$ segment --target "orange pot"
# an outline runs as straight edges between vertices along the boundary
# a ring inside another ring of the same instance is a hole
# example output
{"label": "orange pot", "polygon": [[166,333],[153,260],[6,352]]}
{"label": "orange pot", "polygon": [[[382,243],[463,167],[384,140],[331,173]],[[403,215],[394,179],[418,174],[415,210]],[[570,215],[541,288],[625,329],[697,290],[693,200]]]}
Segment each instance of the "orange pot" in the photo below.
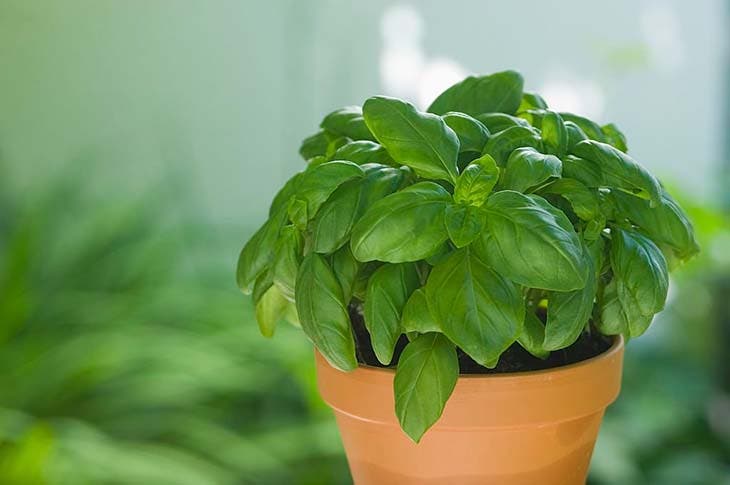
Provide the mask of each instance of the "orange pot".
{"label": "orange pot", "polygon": [[534,372],[490,375],[465,375],[460,377],[441,418],[424,436],[419,444],[413,443],[400,429],[394,410],[393,370],[365,367],[347,373],[333,369],[317,351],[316,358],[319,390],[323,398],[334,410],[355,485],[442,485],[580,485],[585,484],[591,455],[605,409],[619,395],[624,345],[619,336],[609,350],[598,356],[572,365]]}

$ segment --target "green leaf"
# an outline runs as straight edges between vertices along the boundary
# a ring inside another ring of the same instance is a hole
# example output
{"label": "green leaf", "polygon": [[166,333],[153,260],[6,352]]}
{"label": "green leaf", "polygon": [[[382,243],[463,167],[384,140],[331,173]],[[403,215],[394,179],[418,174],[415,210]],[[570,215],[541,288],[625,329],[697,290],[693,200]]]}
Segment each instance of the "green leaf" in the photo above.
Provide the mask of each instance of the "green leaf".
{"label": "green leaf", "polygon": [[530,128],[530,123],[526,120],[520,117],[510,115],[502,113],[483,113],[476,116],[475,118],[485,126],[489,130],[490,134],[497,133],[513,127],[520,126],[527,128]]}
{"label": "green leaf", "polygon": [[457,248],[465,247],[477,238],[480,234],[486,223],[486,212],[481,208],[473,205],[455,204],[450,204],[446,208],[445,217],[446,228],[449,236]]}
{"label": "green leaf", "polygon": [[515,126],[492,135],[484,148],[483,154],[488,154],[492,156],[499,167],[504,167],[510,154],[516,149],[522,147],[532,147],[540,150],[542,143],[540,136],[533,129],[520,126]]}
{"label": "green leaf", "polygon": [[359,269],[352,286],[352,297],[360,301],[365,301],[366,297],[367,285],[371,276],[383,263],[376,261],[362,263],[356,260],[359,266]]}
{"label": "green leaf", "polygon": [[309,253],[302,261],[296,283],[296,308],[302,328],[317,348],[332,366],[344,371],[354,370],[358,366],[355,354],[355,347],[349,315],[340,284],[323,256],[316,253]]}
{"label": "green leaf", "polygon": [[459,176],[456,183],[454,191],[454,200],[458,203],[480,206],[483,205],[499,179],[500,170],[497,166],[495,160],[489,155],[484,155],[470,162]]}
{"label": "green leaf", "polygon": [[394,162],[384,147],[381,145],[372,141],[360,140],[348,143],[339,148],[333,155],[333,159],[338,160],[346,160],[361,165],[368,163],[377,163],[385,165],[392,165]]}
{"label": "green leaf", "polygon": [[530,92],[524,92],[522,98],[520,105],[517,111],[518,113],[526,111],[532,109],[546,109],[549,107],[545,101],[539,94]]}
{"label": "green leaf", "polygon": [[587,140],[577,144],[573,150],[576,155],[597,165],[602,173],[603,184],[631,191],[640,191],[641,196],[650,199],[652,208],[661,202],[661,187],[658,181],[646,169],[624,153],[608,144]]}
{"label": "green leaf", "polygon": [[589,188],[597,188],[603,186],[603,177],[600,167],[594,163],[572,155],[569,155],[561,159],[562,163],[562,177],[569,178],[577,180]]}
{"label": "green leaf", "polygon": [[247,294],[251,292],[254,283],[259,275],[265,271],[268,267],[274,251],[274,247],[282,227],[286,224],[287,214],[286,208],[282,208],[265,222],[262,226],[251,238],[244,246],[239,256],[237,267],[237,284],[242,291]]}
{"label": "green leaf", "polygon": [[568,291],[581,288],[586,284],[587,268],[584,263],[582,246],[577,234],[564,213],[552,206],[544,199],[536,195],[525,195],[511,190],[494,193],[487,201],[487,230],[482,235],[485,258],[498,272],[514,281],[527,287],[561,291]]}
{"label": "green leaf", "polygon": [[282,296],[290,301],[294,301],[295,293],[295,285],[299,266],[301,261],[303,249],[303,238],[301,233],[294,225],[288,225],[283,227],[275,247],[272,268],[273,283],[279,290]]}
{"label": "green leaf", "polygon": [[548,153],[559,156],[564,156],[568,150],[569,137],[567,129],[561,116],[557,113],[552,111],[545,110],[540,126],[543,145]]}
{"label": "green leaf", "polygon": [[302,157],[307,161],[320,156],[327,158],[333,155],[338,148],[349,141],[347,138],[330,132],[326,130],[322,130],[309,137],[305,138],[300,147],[299,152]]}
{"label": "green leaf", "polygon": [[580,128],[580,129],[589,139],[601,142],[605,142],[606,140],[605,136],[601,128],[598,124],[587,118],[567,112],[559,112],[560,115],[564,121],[573,123]]}
{"label": "green leaf", "polygon": [[364,304],[364,318],[366,327],[370,335],[373,348],[378,359],[383,365],[389,365],[392,359],[395,345],[403,331],[401,327],[401,319],[404,306],[412,293],[420,284],[415,265],[411,263],[403,264],[385,264],[375,271],[368,282],[366,298]]}
{"label": "green leaf", "polygon": [[441,330],[439,326],[429,311],[425,292],[425,288],[417,288],[411,295],[403,309],[401,323],[402,328],[404,332],[416,332],[420,333],[435,332],[440,332]]}
{"label": "green leaf", "polygon": [[[321,207],[311,225],[311,231],[314,251],[321,253],[331,253],[338,249],[349,240],[352,228],[370,206],[375,202],[396,191],[404,180],[404,172],[398,169],[377,165],[366,164],[361,167],[366,170],[366,177],[350,180],[340,185],[325,203]],[[376,167],[373,171],[369,167]]]}
{"label": "green leaf", "polygon": [[270,267],[267,270],[263,272],[257,277],[255,282],[253,286],[252,297],[254,304],[258,303],[261,299],[267,290],[273,286],[273,275]]}
{"label": "green leaf", "polygon": [[263,295],[260,300],[256,303],[255,310],[255,317],[259,327],[260,333],[265,337],[269,338],[273,336],[276,324],[285,317],[289,302],[286,299],[280,292],[276,286],[271,286]]}
{"label": "green leaf", "polygon": [[628,328],[631,338],[641,335],[647,328],[652,316],[664,308],[668,289],[668,273],[666,261],[659,248],[648,238],[636,232],[616,228],[612,228],[612,235],[611,254],[610,258],[618,301],[625,315],[640,314],[647,319],[628,320]]}
{"label": "green leaf", "polygon": [[570,121],[564,121],[565,126],[568,138],[567,147],[567,152],[571,153],[574,147],[581,141],[589,139],[587,135],[581,130],[579,126],[574,123]]}
{"label": "green leaf", "polygon": [[362,262],[375,260],[396,263],[421,260],[434,253],[448,237],[444,223],[444,214],[446,206],[452,199],[450,194],[441,186],[432,182],[420,182],[375,202],[354,226],[351,237],[351,248],[356,258]]}
{"label": "green leaf", "polygon": [[489,267],[469,248],[463,248],[453,253],[448,259],[434,267],[429,276],[425,288],[429,309],[445,335],[478,363],[488,367],[496,366],[499,356],[515,341],[522,330],[525,308],[521,297],[514,284]]}
{"label": "green leaf", "polygon": [[508,158],[502,178],[501,185],[504,189],[525,192],[529,189],[540,185],[552,178],[556,178],[561,176],[562,166],[560,159],[553,155],[546,155],[539,152],[532,148],[527,147],[515,149]]}
{"label": "green leaf", "polygon": [[699,246],[695,238],[693,227],[689,219],[679,205],[666,191],[662,190],[661,195],[661,200],[658,206],[652,208],[647,201],[619,191],[613,191],[611,195],[618,213],[622,218],[627,218],[653,241],[666,244],[673,248],[675,255],[682,260],[686,260],[699,253]]}
{"label": "green leaf", "polygon": [[364,120],[361,107],[359,106],[347,106],[332,112],[325,117],[320,126],[329,132],[355,140],[374,140],[374,137],[367,127]]}
{"label": "green leaf", "polygon": [[545,336],[545,326],[533,311],[526,311],[523,329],[518,338],[519,344],[532,355],[540,359],[545,359],[549,356],[550,352],[543,347],[543,343]]}
{"label": "green leaf", "polygon": [[360,216],[359,210],[362,194],[363,178],[358,178],[347,181],[338,187],[321,207],[312,222],[311,227],[312,247],[315,252],[322,253],[330,253],[335,251],[345,244],[349,238],[350,232],[356,220]]}
{"label": "green leaf", "polygon": [[287,214],[289,219],[296,227],[303,231],[305,231],[307,227],[309,218],[308,216],[307,201],[293,197],[289,203]]}
{"label": "green leaf", "polygon": [[513,115],[517,110],[521,102],[524,81],[521,75],[515,71],[504,71],[487,76],[475,77],[471,76],[452,86],[436,98],[427,111],[440,115],[450,111],[457,111],[474,116],[482,113],[493,112],[501,112]]}
{"label": "green leaf", "polygon": [[323,130],[321,130],[316,133],[304,139],[300,147],[299,152],[304,160],[308,160],[316,156],[324,155],[326,154],[329,141],[327,133]]}
{"label": "green leaf", "polygon": [[288,180],[275,196],[270,207],[269,216],[271,217],[283,207],[288,207],[291,199],[296,193],[299,182],[304,172],[298,172]]}
{"label": "green leaf", "polygon": [[349,303],[352,298],[356,282],[362,266],[360,262],[355,259],[348,245],[344,245],[332,255],[332,269],[342,289],[343,301]]}
{"label": "green leaf", "polygon": [[567,200],[571,205],[576,215],[581,219],[585,221],[589,221],[594,219],[600,215],[599,197],[596,189],[590,189],[577,180],[569,178],[562,178],[556,180],[540,189],[539,195],[557,195]]}
{"label": "green leaf", "polygon": [[544,338],[543,348],[549,351],[558,350],[572,345],[578,338],[586,326],[591,316],[598,286],[597,274],[600,269],[596,269],[597,262],[587,247],[584,252],[584,263],[588,269],[588,275],[586,284],[582,289],[566,292],[554,292],[550,294],[548,301],[548,314]]}
{"label": "green leaf", "polygon": [[[313,219],[321,206],[340,185],[347,181],[364,176],[364,172],[360,166],[348,161],[331,161],[317,166],[304,172],[298,184],[295,200],[301,202],[297,204],[299,208],[294,212],[290,211],[290,219],[303,229],[306,221]],[[301,221],[302,216],[297,217],[298,221],[295,221],[294,213],[301,215],[302,211],[306,214],[305,221]],[[298,209],[302,207],[301,201],[307,210]]]}
{"label": "green leaf", "polygon": [[466,114],[458,112],[448,112],[442,116],[445,122],[456,134],[460,142],[460,152],[471,151],[481,153],[488,140],[490,132],[481,122]]}
{"label": "green leaf", "polygon": [[654,316],[645,316],[640,313],[637,306],[625,305],[619,297],[617,290],[617,280],[611,280],[605,287],[600,303],[600,320],[596,323],[596,327],[603,335],[617,335],[621,334],[630,337],[630,325],[640,328],[648,328]]}
{"label": "green leaf", "polygon": [[454,182],[457,174],[457,160],[459,149],[459,138],[440,116],[420,112],[411,104],[398,99],[381,96],[368,98],[363,107],[365,120],[369,128],[379,142],[385,147],[396,162],[411,167],[421,177]]}
{"label": "green leaf", "polygon": [[402,429],[417,444],[424,434],[439,418],[443,412],[445,404],[453,391],[459,375],[459,365],[454,345],[442,335],[437,333],[428,333],[419,336],[408,344],[400,357],[394,381],[395,411]]}
{"label": "green leaf", "polygon": [[625,153],[628,151],[626,138],[622,131],[613,123],[609,123],[601,127],[601,129],[606,138],[606,142]]}

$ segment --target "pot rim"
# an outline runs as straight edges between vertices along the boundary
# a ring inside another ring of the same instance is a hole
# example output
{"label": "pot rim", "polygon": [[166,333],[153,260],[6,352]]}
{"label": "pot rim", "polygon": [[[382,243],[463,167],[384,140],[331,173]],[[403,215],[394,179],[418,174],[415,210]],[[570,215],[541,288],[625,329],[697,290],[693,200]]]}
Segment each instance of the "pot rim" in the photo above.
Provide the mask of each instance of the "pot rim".
{"label": "pot rim", "polygon": [[[609,348],[593,357],[569,364],[550,368],[529,371],[507,372],[483,374],[459,374],[459,380],[505,379],[509,378],[516,379],[528,379],[531,377],[541,377],[547,374],[559,375],[565,373],[571,373],[576,369],[592,365],[598,361],[609,358],[621,352],[625,344],[625,338],[621,335],[613,336],[613,342]],[[384,374],[394,374],[397,368],[393,367],[377,367],[366,364],[358,363],[358,369],[369,373]]]}
{"label": "pot rim", "polygon": [[[599,355],[573,364],[542,370],[512,373],[460,375],[435,429],[468,428],[502,428],[541,425],[571,420],[601,412],[619,395],[621,382],[624,339],[618,335],[611,347]],[[350,372],[343,372],[331,366],[319,352],[315,352],[318,387],[323,398],[338,414],[365,422],[389,423],[394,426],[399,425],[394,410],[394,383],[395,370],[361,366]]]}

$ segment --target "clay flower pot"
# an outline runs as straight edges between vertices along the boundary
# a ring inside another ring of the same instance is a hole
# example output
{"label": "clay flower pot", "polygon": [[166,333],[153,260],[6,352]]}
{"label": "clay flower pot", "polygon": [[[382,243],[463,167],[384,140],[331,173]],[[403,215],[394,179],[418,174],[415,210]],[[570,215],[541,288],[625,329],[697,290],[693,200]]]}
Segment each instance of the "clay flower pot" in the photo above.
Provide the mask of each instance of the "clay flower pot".
{"label": "clay flower pot", "polygon": [[585,483],[593,448],[606,407],[616,399],[620,389],[624,344],[619,336],[609,350],[593,358],[571,365],[545,370],[521,373],[461,376],[440,420],[426,433],[419,444],[412,442],[400,428],[394,411],[393,370],[362,366],[349,374],[336,370],[317,352],[316,359],[319,390],[323,398],[334,410],[355,485],[457,484],[462,485],[580,485]]}

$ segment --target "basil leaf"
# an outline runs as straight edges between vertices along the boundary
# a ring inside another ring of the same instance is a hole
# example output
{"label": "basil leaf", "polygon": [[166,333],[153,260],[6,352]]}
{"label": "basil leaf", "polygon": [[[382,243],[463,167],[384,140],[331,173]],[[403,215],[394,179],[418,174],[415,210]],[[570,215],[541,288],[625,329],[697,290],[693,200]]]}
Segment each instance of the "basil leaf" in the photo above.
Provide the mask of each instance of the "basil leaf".
{"label": "basil leaf", "polygon": [[520,105],[517,111],[522,112],[532,109],[546,109],[549,107],[545,101],[539,94],[530,92],[524,92],[522,98]]}
{"label": "basil leaf", "polygon": [[446,208],[445,217],[446,228],[449,236],[457,248],[465,247],[477,238],[480,234],[486,223],[486,214],[484,210],[478,207],[472,205],[454,204],[449,204]]}
{"label": "basil leaf", "polygon": [[533,311],[526,311],[523,329],[517,339],[519,344],[532,355],[540,359],[545,359],[549,356],[550,352],[543,347],[543,343],[546,329],[543,323]]}
{"label": "basil leaf", "polygon": [[546,155],[539,152],[532,148],[516,148],[508,158],[501,182],[501,185],[504,189],[524,192],[545,182],[551,178],[556,178],[561,176],[562,166],[561,160],[553,155]]}
{"label": "basil leaf", "polygon": [[642,166],[627,155],[608,144],[587,140],[577,144],[573,150],[576,155],[597,165],[602,172],[603,184],[632,191],[640,191],[641,196],[650,199],[652,208],[661,202],[661,188],[659,182]]}
{"label": "basil leaf", "polygon": [[567,146],[566,151],[570,153],[573,149],[580,141],[587,140],[588,136],[581,130],[579,126],[574,123],[570,121],[564,121],[565,126],[568,138]]}
{"label": "basil leaf", "polygon": [[631,338],[641,335],[647,328],[652,316],[664,308],[668,289],[668,273],[666,261],[659,248],[648,238],[636,232],[616,228],[612,228],[611,247],[611,266],[613,270],[613,277],[616,282],[615,290],[618,301],[626,315],[637,311],[641,315],[649,319],[628,320],[628,328]]}
{"label": "basil leaf", "polygon": [[693,227],[687,216],[677,203],[666,191],[662,190],[660,203],[657,207],[651,208],[648,202],[631,195],[618,191],[613,191],[611,196],[617,211],[621,217],[627,218],[654,241],[666,244],[672,247],[676,256],[682,260],[686,260],[699,253],[699,246],[695,238]]}
{"label": "basil leaf", "polygon": [[445,335],[478,363],[488,367],[496,366],[499,356],[515,341],[522,330],[525,308],[521,297],[514,284],[489,267],[469,248],[464,248],[455,252],[446,260],[433,268],[428,278],[425,288],[429,309]]}
{"label": "basil leaf", "polygon": [[287,207],[291,199],[296,193],[299,182],[304,172],[298,172],[288,180],[275,196],[270,207],[269,214],[270,217],[277,212],[283,207]]}
{"label": "basil leaf", "polygon": [[380,262],[374,261],[363,263],[356,260],[359,265],[359,269],[352,287],[352,297],[360,301],[365,301],[368,282],[373,273],[381,266],[384,265]]}
{"label": "basil leaf", "polygon": [[454,181],[457,174],[457,158],[459,150],[459,139],[439,116],[420,112],[411,104],[398,99],[381,96],[368,98],[363,107],[364,116],[367,125],[378,141],[385,147],[396,162],[411,167],[422,177],[450,181]]}
{"label": "basil leaf", "polygon": [[499,112],[514,114],[521,103],[524,80],[518,72],[512,71],[504,71],[487,76],[475,77],[471,76],[452,86],[436,98],[427,111],[440,115],[450,111],[457,111],[474,116],[485,112]]}
{"label": "basil leaf", "polygon": [[540,189],[539,195],[557,195],[567,200],[571,205],[573,210],[578,217],[586,222],[594,219],[600,215],[599,197],[596,189],[590,189],[577,180],[569,178],[562,178],[552,182]]}
{"label": "basil leaf", "polygon": [[564,156],[567,152],[569,140],[569,136],[562,117],[557,113],[552,111],[546,110],[543,115],[540,127],[543,144],[547,153],[559,156]]}
{"label": "basil leaf", "polygon": [[470,163],[459,176],[456,183],[454,191],[454,200],[458,203],[480,206],[486,202],[487,196],[491,193],[499,178],[500,171],[496,164],[495,160],[489,155],[483,155]]}
{"label": "basil leaf", "polygon": [[616,280],[611,280],[606,286],[603,292],[603,296],[600,303],[600,321],[596,322],[597,329],[604,335],[617,335],[622,334],[629,338],[631,337],[630,326],[646,329],[651,323],[653,316],[646,316],[641,314],[637,307],[624,303],[618,294],[618,285]]}
{"label": "basil leaf", "polygon": [[280,292],[276,286],[271,286],[262,296],[255,306],[255,317],[259,327],[260,333],[265,337],[269,338],[273,336],[277,322],[284,319],[288,306],[288,301]]}
{"label": "basil leaf", "polygon": [[377,163],[391,166],[394,162],[383,146],[372,141],[361,140],[348,143],[339,148],[334,154],[333,159],[338,160],[346,160],[361,165],[368,163]]}
{"label": "basil leaf", "polygon": [[311,231],[314,251],[321,253],[331,253],[339,248],[348,241],[353,226],[373,203],[396,191],[404,180],[404,173],[400,170],[380,165],[368,164],[361,166],[366,172],[365,177],[348,181],[341,185],[321,207],[312,223]]}
{"label": "basil leaf", "polygon": [[395,411],[402,429],[417,444],[424,434],[439,418],[456,384],[459,373],[458,358],[453,344],[440,333],[428,333],[417,337],[406,346],[399,360],[394,380]]}
{"label": "basil leaf", "polygon": [[589,188],[597,188],[603,186],[603,177],[600,166],[594,163],[572,155],[562,158],[562,177],[569,178],[577,180]]}
{"label": "basil leaf", "polygon": [[254,304],[257,304],[261,299],[267,290],[273,286],[273,277],[271,269],[269,268],[258,276],[253,286],[252,297]]}
{"label": "basil leaf", "polygon": [[325,117],[320,126],[329,132],[355,140],[374,140],[374,137],[367,127],[364,120],[361,107],[359,106],[347,106],[332,112]]}
{"label": "basil leaf", "polygon": [[589,139],[601,142],[605,142],[606,140],[605,136],[601,128],[598,124],[587,118],[567,112],[560,112],[559,114],[565,122],[571,122],[578,126],[581,130]]}
{"label": "basil leaf", "polygon": [[332,255],[332,269],[342,289],[343,301],[349,303],[352,298],[355,285],[362,266],[360,262],[355,259],[348,245],[344,245]]}
{"label": "basil leaf", "polygon": [[351,237],[351,249],[357,259],[362,262],[375,260],[396,263],[421,260],[434,253],[448,237],[444,223],[444,214],[446,206],[451,200],[450,194],[441,186],[432,182],[420,182],[388,196],[374,203],[354,226]]}
{"label": "basil leaf", "polygon": [[324,130],[321,130],[316,133],[304,139],[300,147],[299,152],[304,160],[308,160],[316,156],[322,155],[326,154],[329,142],[329,138],[327,134]]}
{"label": "basil leaf", "polygon": [[483,154],[488,154],[492,156],[499,167],[504,167],[512,151],[521,147],[532,147],[540,150],[542,147],[542,142],[539,135],[533,129],[520,126],[515,126],[492,135],[484,148]]}
{"label": "basil leaf", "polygon": [[516,126],[521,126],[526,128],[530,128],[530,123],[526,120],[520,117],[510,115],[502,113],[483,113],[476,116],[475,118],[480,122],[488,129],[490,133],[497,133]]}
{"label": "basil leaf", "polygon": [[316,253],[309,253],[302,261],[296,283],[296,308],[302,328],[317,348],[332,366],[344,371],[354,370],[358,366],[355,354],[355,347],[349,315],[340,284],[324,258]]}
{"label": "basil leaf", "polygon": [[526,195],[512,191],[501,191],[490,196],[485,207],[487,211],[487,230],[483,235],[486,260],[500,273],[515,282],[531,288],[566,291],[582,288],[586,284],[587,270],[583,258],[583,250],[578,236],[564,213],[552,206],[544,199],[536,195]]}
{"label": "basil leaf", "polygon": [[334,154],[337,149],[349,141],[347,138],[325,130],[320,131],[304,139],[300,147],[299,152],[304,159],[308,161],[316,157],[321,156],[327,158]]}
{"label": "basil leaf", "polygon": [[610,123],[601,127],[601,131],[602,131],[606,138],[606,142],[623,152],[628,152],[626,137],[616,125],[612,123]]}
{"label": "basil leaf", "polygon": [[592,256],[590,251],[586,248],[584,252],[584,263],[588,269],[588,275],[586,284],[582,289],[566,292],[552,292],[548,300],[548,314],[545,329],[543,348],[550,351],[566,348],[574,343],[586,327],[591,316],[598,286],[597,273],[598,275],[596,256]]}
{"label": "basil leaf", "polygon": [[449,112],[441,116],[445,122],[456,134],[460,142],[460,152],[471,151],[481,153],[489,137],[490,132],[481,122],[466,114],[458,112]]}
{"label": "basil leaf", "polygon": [[369,279],[364,306],[364,318],[366,327],[370,335],[373,348],[378,359],[383,365],[389,365],[392,359],[396,343],[403,332],[401,325],[401,320],[403,309],[412,292],[417,289],[420,283],[414,264],[407,263],[403,264],[387,264],[380,267]]}
{"label": "basil leaf", "polygon": [[312,247],[315,252],[322,253],[330,253],[335,251],[348,241],[352,227],[359,215],[358,210],[363,192],[362,187],[364,178],[357,178],[346,182],[338,187],[321,207],[311,224]]}
{"label": "basil leaf", "polygon": [[425,292],[425,288],[417,288],[411,295],[403,309],[401,323],[403,331],[407,333],[412,332],[424,333],[431,332],[441,332],[440,328],[429,311]]}
{"label": "basil leaf", "polygon": [[286,222],[287,216],[287,211],[285,207],[277,212],[262,225],[246,244],[243,248],[239,256],[237,267],[237,283],[240,289],[246,294],[250,293],[253,285],[259,275],[265,271],[269,265],[279,233]]}
{"label": "basil leaf", "polygon": [[275,247],[272,268],[272,272],[273,282],[279,290],[282,296],[290,301],[294,301],[295,293],[295,286],[299,265],[301,261],[303,249],[303,238],[301,233],[294,225],[288,225],[283,227]]}
{"label": "basil leaf", "polygon": [[289,212],[290,218],[301,229],[306,228],[307,221],[313,219],[321,206],[340,185],[349,180],[361,177],[365,174],[361,167],[351,162],[345,161],[331,161],[317,166],[304,172],[298,184],[294,205]]}

